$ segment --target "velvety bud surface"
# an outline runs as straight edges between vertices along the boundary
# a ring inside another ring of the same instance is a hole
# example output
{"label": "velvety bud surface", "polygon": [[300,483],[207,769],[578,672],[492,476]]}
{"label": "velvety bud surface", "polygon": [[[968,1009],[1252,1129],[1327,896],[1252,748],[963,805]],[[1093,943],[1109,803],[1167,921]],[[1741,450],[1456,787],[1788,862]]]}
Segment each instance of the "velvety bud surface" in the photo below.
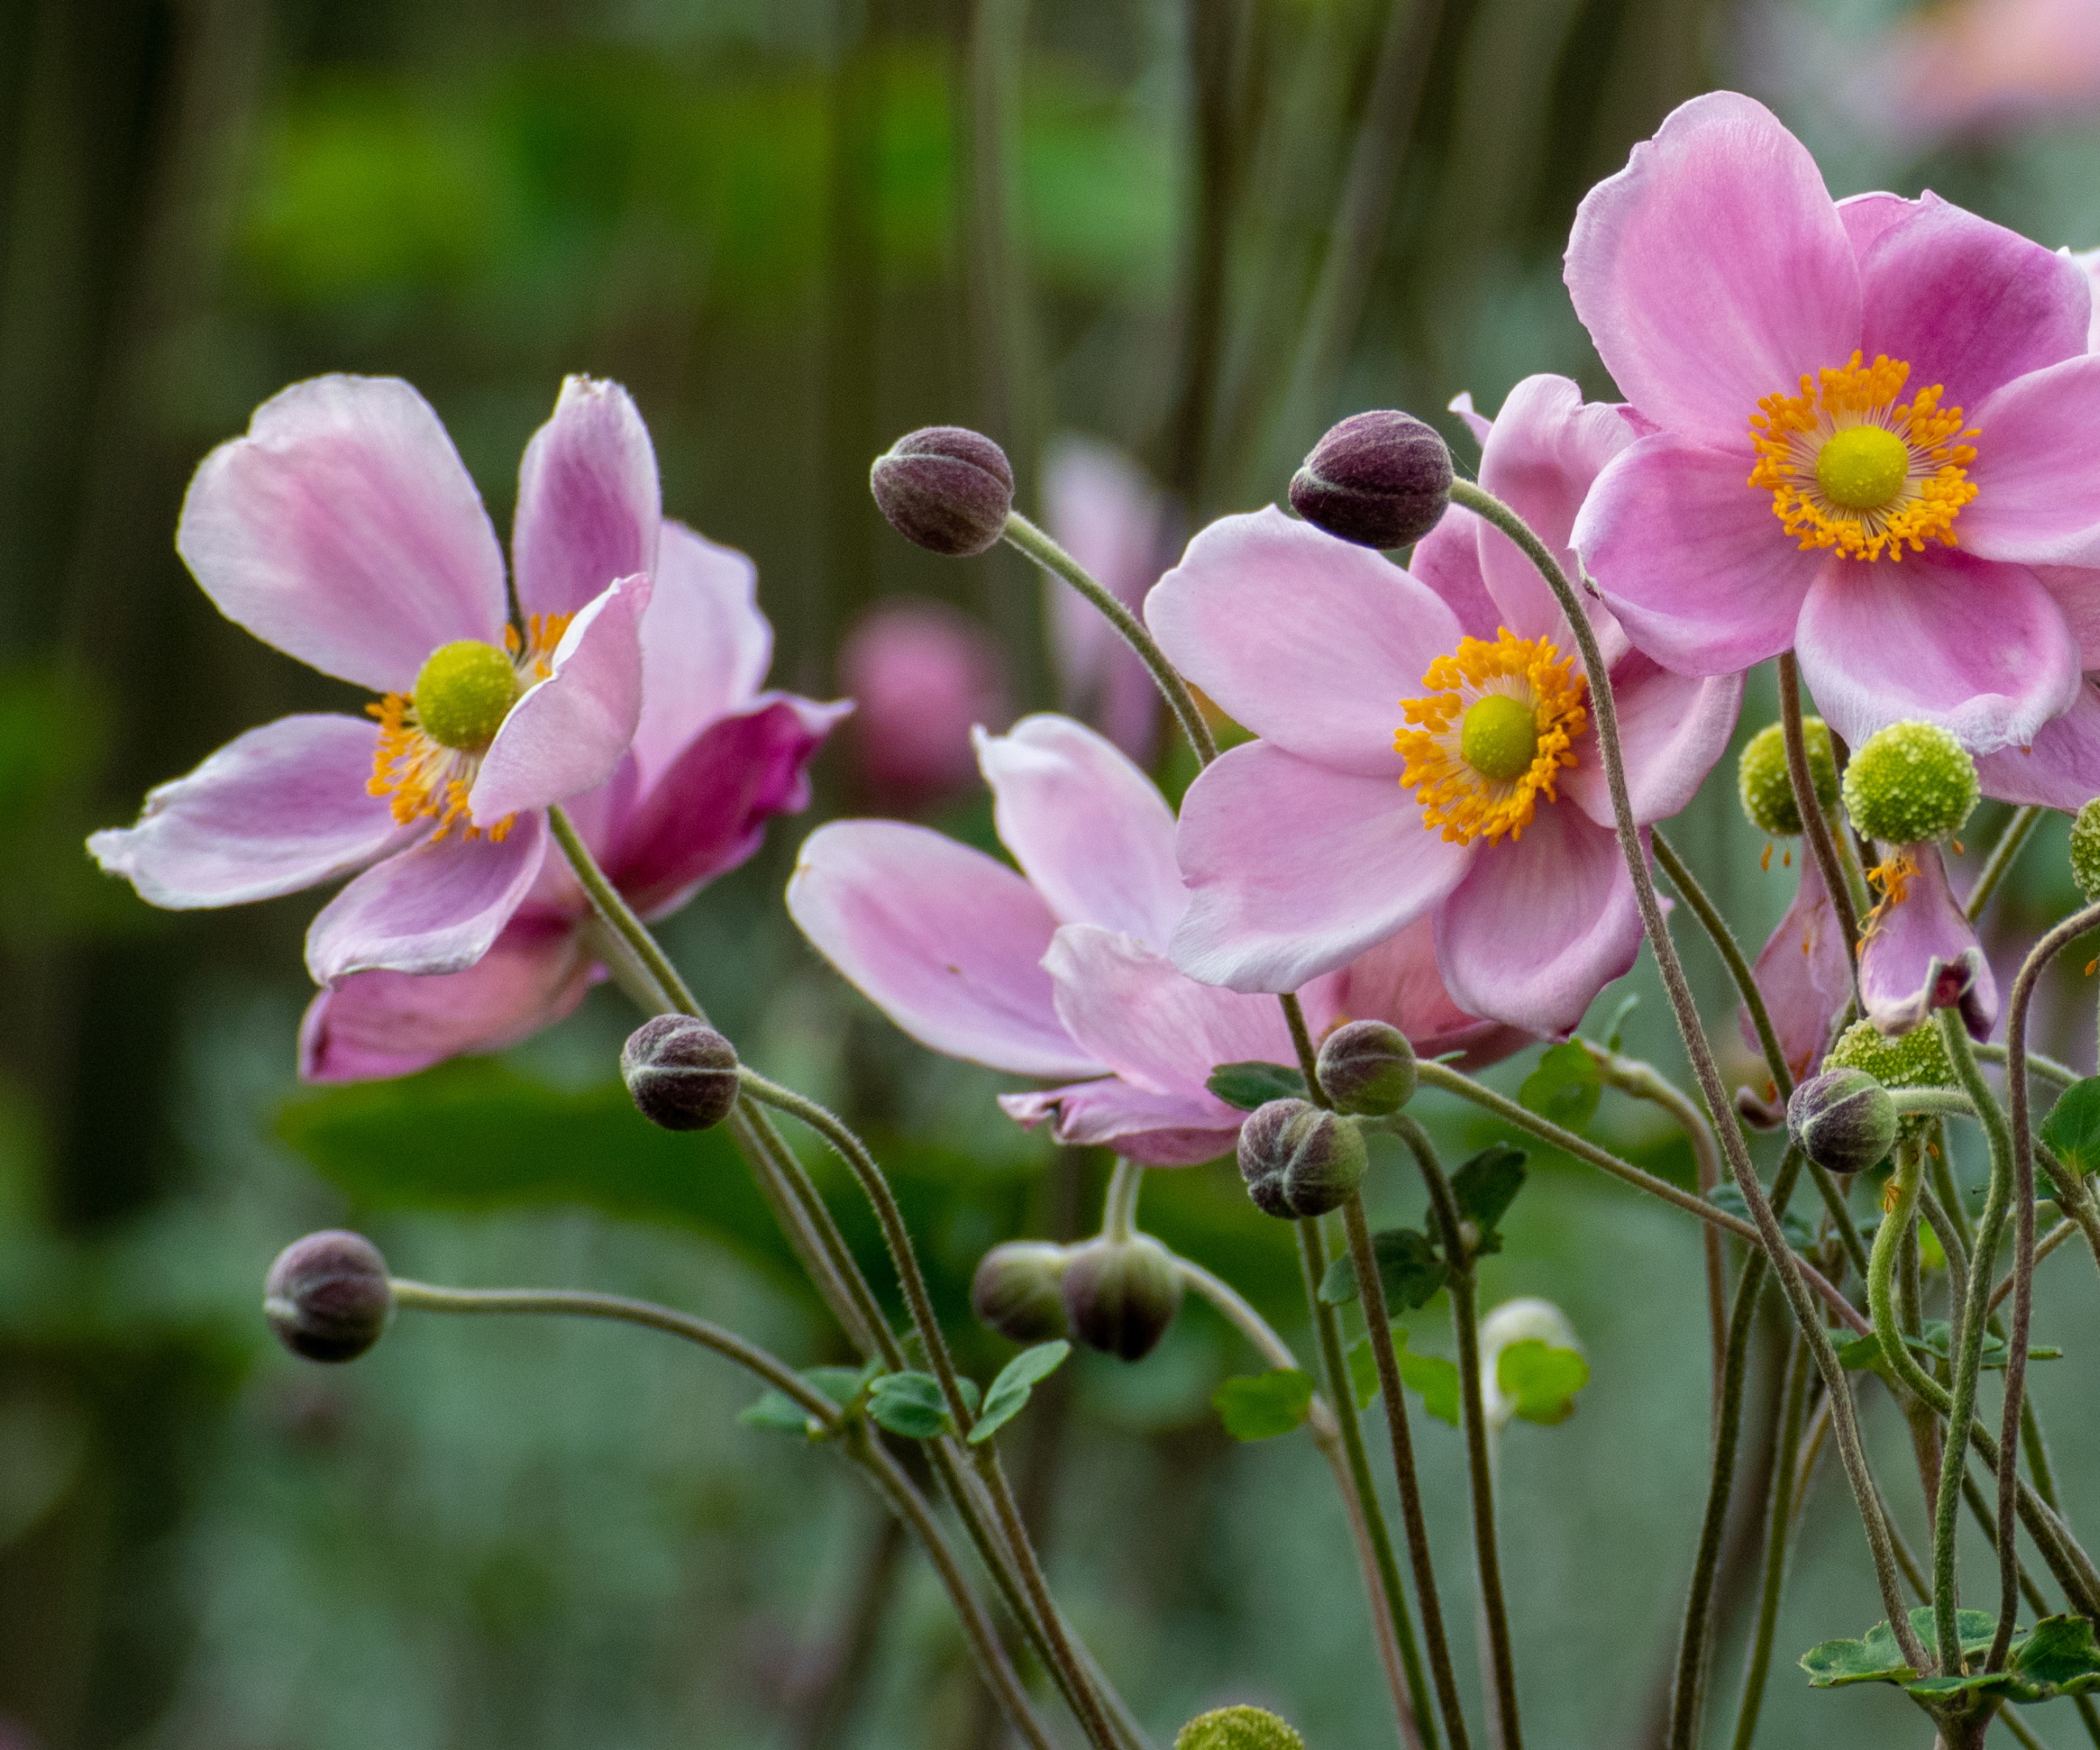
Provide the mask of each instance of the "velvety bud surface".
{"label": "velvety bud surface", "polygon": [[937,426],[908,433],[875,462],[871,472],[871,488],[882,514],[898,532],[921,547],[948,556],[968,556],[985,552],[1000,539],[1012,505],[1015,480],[1004,451],[990,438],[963,427]]}
{"label": "velvety bud surface", "polygon": [[970,1298],[973,1309],[983,1324],[1017,1342],[1032,1345],[1068,1335],[1068,1321],[1062,1294],[1062,1278],[1069,1253],[1063,1246],[1040,1242],[1013,1242],[997,1246],[984,1256],[973,1278]]}
{"label": "velvety bud surface", "polygon": [[1074,1334],[1092,1348],[1127,1361],[1139,1360],[1154,1348],[1177,1315],[1183,1295],[1183,1281],[1171,1257],[1158,1242],[1140,1235],[1127,1242],[1098,1238],[1069,1251],[1061,1283],[1063,1305]]}
{"label": "velvety bud surface", "polygon": [[1830,1172],[1847,1174],[1868,1170],[1887,1157],[1898,1139],[1899,1116],[1892,1097],[1880,1082],[1861,1068],[1842,1068],[1821,1073],[1797,1086],[1788,1103],[1788,1132],[1808,1158]]}
{"label": "velvety bud surface", "polygon": [[734,1107],[738,1093],[738,1059],[733,1046],[724,1036],[703,1022],[686,1015],[665,1014],[652,1018],[629,1037],[621,1053],[622,1075],[636,1107],[648,1121],[671,1130],[702,1130],[720,1123]]}
{"label": "velvety bud surface", "polygon": [[1379,410],[1356,414],[1335,425],[1319,442],[1290,484],[1291,504],[1307,522],[1344,540],[1375,550],[1410,546],[1433,529],[1446,510],[1453,476],[1448,445],[1432,428],[1404,411]]}
{"label": "velvety bud surface", "polygon": [[1321,1044],[1316,1065],[1320,1083],[1338,1109],[1346,1113],[1383,1116],[1400,1110],[1411,1099],[1418,1082],[1414,1053],[1405,1035],[1390,1023],[1375,1020],[1352,1021],[1334,1030]]}
{"label": "velvety bud surface", "polygon": [[1368,1165],[1368,1152],[1354,1124],[1301,1100],[1269,1102],[1251,1114],[1242,1128],[1237,1158],[1251,1199],[1265,1214],[1292,1219],[1320,1215],[1342,1206],[1361,1182]]}
{"label": "velvety bud surface", "polygon": [[266,1278],[264,1311],[276,1335],[291,1352],[314,1362],[341,1362],[360,1356],[382,1336],[392,1314],[393,1303],[387,1264],[376,1247],[360,1235],[343,1230],[325,1230],[296,1241],[278,1255]]}

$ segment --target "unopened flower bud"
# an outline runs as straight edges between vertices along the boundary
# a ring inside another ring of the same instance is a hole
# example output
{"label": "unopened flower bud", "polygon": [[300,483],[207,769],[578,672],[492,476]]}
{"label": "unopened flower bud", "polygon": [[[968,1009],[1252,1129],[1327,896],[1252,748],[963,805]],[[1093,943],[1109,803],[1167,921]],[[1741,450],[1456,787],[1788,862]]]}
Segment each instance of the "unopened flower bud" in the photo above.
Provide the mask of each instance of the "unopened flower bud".
{"label": "unopened flower bud", "polygon": [[963,427],[937,426],[916,430],[899,439],[871,468],[871,486],[882,514],[898,532],[921,547],[948,556],[968,556],[985,552],[1001,538],[1012,507],[1015,483],[1010,464],[1001,447],[985,436]]}
{"label": "unopened flower bud", "polygon": [[1042,1242],[1013,1242],[997,1246],[985,1255],[974,1274],[970,1294],[973,1309],[983,1324],[1017,1342],[1033,1345],[1068,1335],[1068,1321],[1061,1292],[1061,1281],[1069,1254],[1064,1247]]}
{"label": "unopened flower bud", "polygon": [[1153,1349],[1178,1313],[1183,1293],[1183,1279],[1166,1250],[1147,1236],[1137,1236],[1125,1242],[1100,1237],[1069,1250],[1061,1279],[1061,1299],[1073,1334],[1091,1348],[1134,1362]]}
{"label": "unopened flower bud", "polygon": [[1854,824],[1868,837],[1891,844],[1912,844],[1940,840],[1957,830],[1975,807],[1980,793],[1973,760],[1950,731],[1923,722],[1902,722],[1878,730],[1854,752],[1843,780],[1843,799]]}
{"label": "unopened flower bud", "polygon": [[2069,836],[2069,862],[2075,881],[2089,903],[2100,900],[2100,798],[2087,802],[2076,815]]}
{"label": "unopened flower bud", "polygon": [[738,1057],[732,1043],[711,1027],[692,1017],[668,1013],[652,1018],[630,1035],[621,1053],[621,1074],[637,1109],[650,1122],[671,1130],[697,1130],[712,1127],[728,1116],[738,1096]]}
{"label": "unopened flower bud", "polygon": [[1183,1726],[1175,1739],[1174,1750],[1305,1750],[1302,1736],[1279,1717],[1256,1707],[1243,1704],[1225,1707],[1197,1716]]}
{"label": "unopened flower bud", "polygon": [[1405,1035],[1390,1024],[1374,1019],[1350,1022],[1332,1032],[1320,1045],[1316,1068],[1320,1082],[1338,1109],[1347,1114],[1387,1116],[1406,1106],[1416,1090],[1417,1073],[1414,1053]]}
{"label": "unopened flower bud", "polygon": [[[1746,745],[1738,764],[1739,796],[1744,813],[1754,828],[1772,836],[1796,836],[1804,830],[1794,794],[1782,724],[1768,724]],[[1832,741],[1827,724],[1817,717],[1802,718],[1803,746],[1818,803],[1827,817],[1836,807],[1840,791]]]}
{"label": "unopened flower bud", "polygon": [[1808,1158],[1831,1172],[1848,1174],[1867,1170],[1883,1160],[1896,1144],[1900,1119],[1893,1099],[1884,1085],[1863,1069],[1843,1068],[1822,1073],[1797,1085],[1788,1106],[1788,1133]]}
{"label": "unopened flower bud", "polygon": [[1448,507],[1453,476],[1449,448],[1434,429],[1404,411],[1379,410],[1355,414],[1336,424],[1320,440],[1290,484],[1291,504],[1307,522],[1347,541],[1376,550],[1411,546],[1435,528]]}
{"label": "unopened flower bud", "polygon": [[325,1230],[298,1239],[278,1254],[266,1278],[263,1309],[276,1335],[291,1352],[314,1362],[341,1362],[360,1356],[384,1334],[394,1308],[388,1269],[381,1252],[364,1236],[344,1230]]}
{"label": "unopened flower bud", "polygon": [[1345,1203],[1361,1182],[1368,1166],[1368,1152],[1355,1124],[1299,1099],[1270,1101],[1250,1114],[1242,1125],[1237,1158],[1251,1199],[1265,1213],[1284,1219],[1323,1215]]}

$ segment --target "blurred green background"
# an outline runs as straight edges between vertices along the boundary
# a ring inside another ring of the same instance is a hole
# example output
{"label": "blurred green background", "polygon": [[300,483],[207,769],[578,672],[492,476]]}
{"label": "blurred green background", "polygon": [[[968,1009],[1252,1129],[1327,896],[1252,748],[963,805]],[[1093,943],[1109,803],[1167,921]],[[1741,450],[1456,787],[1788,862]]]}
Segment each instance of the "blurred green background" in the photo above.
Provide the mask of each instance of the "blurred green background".
{"label": "blurred green background", "polygon": [[[355,1368],[304,1368],[269,1343],[256,1302],[273,1252],[313,1226],[362,1227],[404,1274],[456,1284],[592,1286],[655,1296],[748,1329],[801,1365],[839,1358],[726,1148],[648,1130],[610,1077],[630,1015],[613,991],[506,1060],[321,1096],[292,1080],[306,898],[228,914],[160,915],[91,870],[80,841],[244,726],[349,696],[219,620],[175,560],[171,534],[189,471],[284,383],[329,369],[404,374],[436,403],[503,525],[522,447],[573,369],[626,382],[654,433],[668,510],[757,558],[783,684],[830,696],[841,640],[872,604],[904,595],[948,603],[998,640],[1014,710],[1051,701],[1037,582],[1011,554],[941,563],[892,537],[867,499],[866,464],[899,431],[934,421],[976,424],[1008,444],[1029,505],[1046,444],[1069,431],[1120,444],[1160,483],[1181,526],[1270,500],[1328,421],[1366,404],[1439,410],[1461,388],[1490,410],[1520,375],[1557,368],[1609,392],[1558,284],[1574,203],[1679,101],[1718,82],[1765,94],[1824,156],[1835,190],[1931,186],[2054,244],[2100,242],[2100,136],[2078,111],[1898,136],[1852,101],[1900,6],[1652,0],[0,0],[0,1645],[4,1750],[648,1750],[677,1745],[992,1746],[1001,1741],[937,1587],[832,1455],[735,1423],[752,1389],[710,1361],[634,1331],[409,1319]],[[1276,1705],[1326,1749],[1393,1741],[1361,1592],[1325,1471],[1302,1438],[1236,1446],[1208,1405],[1215,1382],[1254,1361],[1199,1306],[1138,1366],[1086,1356],[1041,1394],[1012,1438],[1029,1509],[1074,1616],[1155,1734],[1229,1698]],[[1502,1450],[1506,1552],[1533,1742],[1620,1747],[1655,1740],[1704,1476],[1707,1377],[1696,1234],[1571,1164],[1536,1158],[1486,1295],[1547,1294],[1574,1319],[1595,1374],[1571,1423],[1514,1428]],[[848,737],[819,766],[819,803],[669,928],[674,951],[754,1063],[845,1109],[892,1164],[970,1368],[986,1378],[1007,1351],[967,1319],[968,1272],[996,1239],[1084,1229],[1106,1166],[1019,1133],[990,1104],[1000,1082],[903,1042],[800,943],[777,901],[795,843],[861,794]],[[1843,1746],[1924,1726],[1888,1694],[1809,1695],[1793,1656],[1880,1614],[1843,1488],[1820,1473],[1782,1628],[1763,1742]],[[1301,1334],[1294,1253],[1223,1165],[1152,1178],[1144,1220]],[[2068,1352],[2035,1380],[2073,1502],[2095,1499],[2100,1306],[2070,1253],[2045,1270],[2036,1334]],[[1762,940],[1792,886],[1735,813],[1725,768],[1674,834],[1748,934]],[[1418,1421],[1462,1671],[1474,1668],[1458,1437]],[[2070,900],[2059,825],[2039,836],[1997,914],[1996,937],[2019,942]],[[1593,1127],[1662,1172],[1690,1173],[1674,1138],[1614,1095]],[[2071,953],[2044,1036],[2090,1062],[2092,991]],[[1868,1417],[1900,1517],[1922,1523],[1898,1418],[1870,1387]],[[1732,1707],[1747,1575],[1739,1539],[1714,1689]],[[1419,1220],[1411,1180],[1381,1156],[1376,1213]],[[1675,1060],[1653,996],[1629,1023],[1629,1046]],[[1734,1034],[1717,966],[1689,949],[1721,1039]],[[1449,1352],[1441,1301],[1412,1316],[1417,1347]],[[980,839],[986,811],[964,795],[933,812]],[[1754,1438],[1774,1396],[1769,1341],[1752,1386]],[[1496,1132],[1437,1106],[1454,1150]],[[857,1244],[873,1229],[829,1179]]]}

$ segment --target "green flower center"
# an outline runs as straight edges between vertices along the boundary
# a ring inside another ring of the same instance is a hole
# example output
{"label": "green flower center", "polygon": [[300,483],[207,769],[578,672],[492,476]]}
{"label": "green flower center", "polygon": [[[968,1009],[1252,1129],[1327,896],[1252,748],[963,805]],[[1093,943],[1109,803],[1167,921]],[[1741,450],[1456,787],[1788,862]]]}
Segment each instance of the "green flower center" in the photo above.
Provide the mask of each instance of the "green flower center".
{"label": "green flower center", "polygon": [[1538,734],[1536,713],[1533,708],[1506,694],[1489,694],[1478,699],[1466,711],[1461,723],[1460,752],[1464,760],[1480,776],[1493,781],[1509,782],[1522,777],[1530,769],[1537,752]]}
{"label": "green flower center", "polygon": [[1861,424],[1838,430],[1822,445],[1816,461],[1816,479],[1824,495],[1833,503],[1852,511],[1874,511],[1893,503],[1906,485],[1911,465],[1910,447],[1893,431],[1879,424]]}
{"label": "green flower center", "polygon": [[412,696],[417,723],[424,734],[445,747],[479,752],[491,743],[519,694],[518,677],[510,655],[499,648],[480,640],[462,640],[440,647],[425,661],[415,682]]}

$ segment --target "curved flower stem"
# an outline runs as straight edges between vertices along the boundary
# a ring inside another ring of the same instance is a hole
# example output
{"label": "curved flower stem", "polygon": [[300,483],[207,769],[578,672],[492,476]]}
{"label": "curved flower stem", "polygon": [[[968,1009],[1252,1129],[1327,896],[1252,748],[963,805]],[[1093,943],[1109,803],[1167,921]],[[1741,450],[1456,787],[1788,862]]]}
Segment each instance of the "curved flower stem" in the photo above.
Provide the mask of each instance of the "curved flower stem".
{"label": "curved flower stem", "polygon": [[1781,1102],[1791,1096],[1794,1082],[1753,967],[1721,914],[1689,869],[1657,830],[1650,829],[1650,841],[1656,860],[1701,926],[1724,963],[1750,1017]]}
{"label": "curved flower stem", "polygon": [[1300,1000],[1295,992],[1280,993],[1278,999],[1289,1027],[1300,1070],[1306,1085],[1308,1098],[1312,1103],[1332,1110],[1332,1102],[1320,1082],[1318,1071],[1318,1052],[1312,1037]]}
{"label": "curved flower stem", "polygon": [[1782,1416],[1773,1451],[1773,1490],[1766,1504],[1765,1549],[1758,1614],[1747,1656],[1731,1750],[1751,1750],[1774,1648],[1778,1614],[1784,1584],[1799,1453],[1812,1371],[1806,1347],[1796,1334],[1788,1346]]}
{"label": "curved flower stem", "polygon": [[[2025,1054],[2025,1065],[2028,1073],[2038,1076],[2060,1088],[2067,1088],[2081,1079],[2077,1072],[2060,1061],[2029,1048]],[[1987,1043],[1976,1043],[1972,1050],[1979,1060],[2001,1065],[2007,1061],[2007,1049],[2003,1046]]]}
{"label": "curved flower stem", "polygon": [[927,1503],[887,1452],[869,1437],[864,1423],[844,1419],[837,1406],[772,1354],[717,1325],[652,1303],[607,1294],[546,1291],[473,1291],[441,1288],[397,1278],[390,1284],[396,1306],[407,1309],[460,1314],[567,1315],[622,1321],[676,1335],[738,1363],[797,1404],[829,1436],[844,1435],[842,1448],[866,1472],[899,1518],[916,1534],[952,1600],[982,1675],[1014,1727],[1034,1750],[1055,1750],[1054,1740],[1036,1717],[1004,1648]]}
{"label": "curved flower stem", "polygon": [[[1454,481],[1452,499],[1486,518],[1516,542],[1552,590],[1581,651],[1594,710],[1597,742],[1613,803],[1615,830],[1662,984],[1709,1112],[1727,1114],[1730,1098],[1698,1014],[1697,1004],[1662,913],[1639,828],[1634,818],[1609,673],[1581,599],[1553,555],[1513,510],[1469,481]],[[1719,1131],[1727,1162],[1830,1393],[1833,1431],[1863,1524],[1889,1621],[1907,1659],[1922,1670],[1925,1656],[1903,1610],[1889,1530],[1866,1457],[1848,1379],[1815,1307],[1802,1265],[1785,1239],[1737,1125],[1726,1124]],[[1792,699],[1787,743],[1801,812],[1816,843],[1842,921],[1850,911],[1848,892],[1814,796],[1800,735],[1797,677],[1790,656],[1780,658],[1782,707]]]}
{"label": "curved flower stem", "polygon": [[[1393,1125],[1414,1156],[1429,1195],[1447,1267],[1446,1284],[1451,1297],[1463,1431],[1466,1446],[1480,1601],[1486,1625],[1492,1679],[1494,1740],[1507,1750],[1522,1750],[1514,1657],[1499,1558],[1492,1464],[1482,1385],[1474,1260],[1463,1233],[1460,1215],[1430,1138],[1419,1123],[1402,1112]],[[1360,1197],[1344,1207],[1359,1278],[1364,1278],[1367,1259],[1374,1259],[1368,1274],[1376,1277],[1375,1260]]]}
{"label": "curved flower stem", "polygon": [[1119,1157],[1116,1161],[1104,1197],[1102,1236],[1110,1241],[1129,1242],[1135,1233],[1136,1213],[1145,1168],[1138,1163]]}
{"label": "curved flower stem", "polygon": [[1776,665],[1782,721],[1792,788],[1811,854],[1815,857],[1844,942],[1857,998],[1859,921],[1848,875],[1815,788],[1804,739],[1797,662],[1791,649],[1778,655]]}
{"label": "curved flower stem", "polygon": [[[2037,1264],[2079,1232],[2078,1224],[2067,1217],[2057,1223],[2036,1242],[2034,1248],[2034,1260]],[[2016,1273],[2008,1273],[1993,1289],[1990,1306],[1994,1312],[2012,1293],[2018,1280]]]}
{"label": "curved flower stem", "polygon": [[2038,805],[2023,805],[2016,809],[1993,846],[1964,906],[1967,919],[1975,923],[2011,868],[2045,811]]}
{"label": "curved flower stem", "polygon": [[1147,667],[1200,763],[1207,765],[1218,755],[1215,742],[1184,681],[1138,617],[1042,530],[1018,512],[1010,512],[1003,537],[1032,561],[1072,585],[1110,621]]}

